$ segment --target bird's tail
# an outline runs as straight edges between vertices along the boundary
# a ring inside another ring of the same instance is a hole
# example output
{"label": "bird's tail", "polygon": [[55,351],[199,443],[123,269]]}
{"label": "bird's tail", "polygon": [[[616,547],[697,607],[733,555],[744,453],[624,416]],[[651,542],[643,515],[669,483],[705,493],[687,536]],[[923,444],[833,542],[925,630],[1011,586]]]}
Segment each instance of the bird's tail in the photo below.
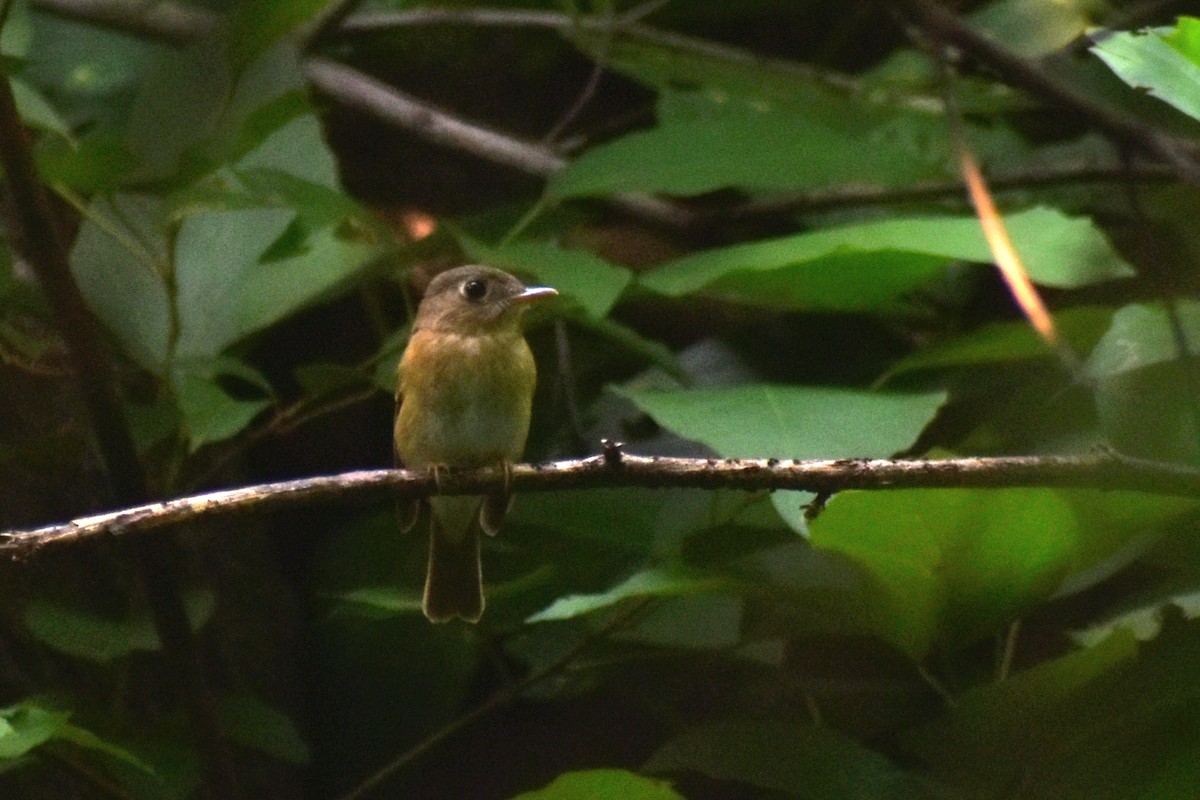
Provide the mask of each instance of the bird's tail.
{"label": "bird's tail", "polygon": [[482,615],[484,607],[481,564],[480,525],[478,518],[478,498],[462,497],[435,498],[432,504],[429,562],[423,600],[423,611],[431,622],[445,622],[457,617],[472,623],[478,622]]}

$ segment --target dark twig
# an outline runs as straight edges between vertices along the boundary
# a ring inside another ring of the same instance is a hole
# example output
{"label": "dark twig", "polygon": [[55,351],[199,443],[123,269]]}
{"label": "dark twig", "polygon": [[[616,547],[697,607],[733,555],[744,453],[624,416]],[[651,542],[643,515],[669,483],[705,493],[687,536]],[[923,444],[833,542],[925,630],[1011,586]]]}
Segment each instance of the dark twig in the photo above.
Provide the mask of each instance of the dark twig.
{"label": "dark twig", "polygon": [[1034,62],[1022,58],[995,41],[967,26],[954,14],[933,0],[897,0],[896,4],[927,35],[938,43],[954,46],[990,68],[1004,81],[1085,117],[1099,130],[1110,137],[1159,158],[1176,169],[1178,177],[1200,185],[1200,151],[1196,146],[1168,134],[1124,112],[1103,103],[1050,75]]}
{"label": "dark twig", "polygon": [[[566,158],[551,148],[521,140],[512,136],[460,118],[403,92],[362,72],[328,59],[313,57],[305,61],[304,70],[307,78],[317,90],[352,108],[367,113],[434,143],[460,150],[499,164],[508,166],[538,177],[548,178],[566,166]],[[667,200],[643,194],[625,194],[610,199],[613,204],[639,216],[670,227],[685,228],[697,223],[698,217],[682,206]]]}
{"label": "dark twig", "polygon": [[[110,360],[102,344],[102,333],[71,275],[67,253],[45,191],[38,178],[7,75],[0,79],[0,153],[13,203],[12,216],[18,230],[15,239],[39,281],[65,341],[115,501],[120,504],[144,502],[148,496],[145,475],[120,404]],[[209,788],[219,797],[237,798],[232,761],[221,735],[190,626],[173,573],[170,540],[142,542],[134,551],[160,640],[180,684],[196,729],[195,742],[205,761]]]}
{"label": "dark twig", "polygon": [[505,485],[515,492],[538,492],[609,487],[686,488],[746,490],[800,490],[826,494],[850,489],[869,490],[933,488],[999,488],[1032,486],[1136,491],[1162,495],[1200,497],[1200,470],[1106,453],[1084,456],[1025,456],[931,460],[850,459],[804,461],[769,459],[696,459],[645,457],[621,453],[619,458],[604,455],[545,464],[517,464],[508,469],[440,470],[437,480],[427,471],[389,470],[359,471],[223,490],[130,508],[32,530],[0,532],[0,553],[15,557],[100,536],[135,536],[201,519],[236,514],[269,512],[315,502],[365,503],[442,494],[483,494]]}
{"label": "dark twig", "polygon": [[[811,212],[838,208],[950,199],[964,200],[964,187],[961,179],[920,182],[897,187],[862,185],[841,185],[782,195],[763,195],[719,212],[722,219],[746,219],[793,212]],[[1149,182],[1176,180],[1176,172],[1168,166],[1147,164],[1130,167],[1117,164],[1068,163],[1042,166],[1009,172],[997,173],[989,177],[989,184],[993,191],[1011,191],[1095,183],[1113,183],[1130,180]]]}
{"label": "dark twig", "polygon": [[204,9],[176,3],[140,0],[33,0],[32,4],[35,8],[74,20],[78,20],[124,32],[143,38],[179,45],[184,45],[210,32],[219,24],[220,16]]}

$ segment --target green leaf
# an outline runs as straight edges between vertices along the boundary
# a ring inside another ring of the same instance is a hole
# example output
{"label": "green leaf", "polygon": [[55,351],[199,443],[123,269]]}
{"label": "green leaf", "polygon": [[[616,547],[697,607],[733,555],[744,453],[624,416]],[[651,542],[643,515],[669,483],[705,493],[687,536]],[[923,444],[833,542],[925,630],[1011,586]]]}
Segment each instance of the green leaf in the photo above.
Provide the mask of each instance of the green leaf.
{"label": "green leaf", "polygon": [[57,738],[75,745],[102,753],[150,777],[156,774],[152,767],[127,748],[115,744],[102,738],[90,731],[68,723],[56,734]]}
{"label": "green leaf", "polygon": [[651,130],[635,132],[590,149],[551,179],[547,191],[555,197],[575,197],[634,192],[660,192],[681,195],[696,195],[727,188],[750,190],[793,190],[843,184],[900,185],[941,173],[941,158],[931,158],[889,127],[840,126],[789,110],[729,103],[704,118],[668,121]]}
{"label": "green leaf", "polygon": [[334,600],[344,605],[347,610],[374,619],[382,619],[402,615],[413,615],[421,612],[421,597],[414,592],[404,590],[394,586],[371,586],[338,593],[331,593],[324,595],[327,599]]}
{"label": "green leaf", "polygon": [[309,232],[303,253],[263,263],[262,256],[291,226],[296,212],[284,209],[250,209],[233,211],[196,213],[185,218],[176,240],[177,296],[180,330],[175,352],[180,358],[214,356],[234,342],[328,295],[354,277],[378,252],[376,245],[354,238],[345,238],[333,226]]}
{"label": "green leaf", "polygon": [[21,757],[60,734],[67,725],[71,713],[45,707],[36,700],[28,699],[19,703],[0,710],[0,759],[16,759]]}
{"label": "green leaf", "polygon": [[[149,611],[145,610],[124,618],[112,618],[46,601],[36,600],[29,603],[25,610],[24,621],[34,638],[56,651],[93,661],[106,663],[135,652],[151,652],[159,650],[161,645]],[[215,595],[206,591],[193,591],[185,594],[184,603],[193,628],[200,629],[211,618],[215,605]]]}
{"label": "green leaf", "polygon": [[[896,304],[903,296],[935,278],[952,260],[991,262],[991,255],[976,218],[945,216],[873,221],[706,251],[661,266],[641,277],[641,286],[672,297],[703,291],[729,300],[778,307],[852,311],[874,309]],[[1101,232],[1086,218],[1071,218],[1052,208],[1036,207],[1006,217],[1009,232],[1032,278],[1038,283],[1059,288],[1073,288],[1133,275],[1133,271],[1112,249]]]}
{"label": "green leaf", "polygon": [[[232,358],[219,356],[211,359],[186,359],[175,362],[171,375],[171,385],[181,411],[191,451],[210,443],[228,439],[246,428],[260,412],[272,404],[270,385],[256,370]],[[254,394],[267,395],[249,399],[235,397],[222,384],[230,379],[236,379],[247,386]]]}
{"label": "green leaf", "polygon": [[[670,390],[613,386],[613,391],[630,400],[661,425],[680,436],[703,443],[725,458],[801,458],[887,457],[910,446],[946,399],[943,393],[913,394],[875,393],[841,389],[757,384],[737,387]],[[802,508],[807,496],[796,492],[775,492],[771,500],[783,518],[796,530],[806,530]]]}
{"label": "green leaf", "polygon": [[[1200,463],[1200,406],[1195,393],[1194,367],[1182,354],[1168,311],[1163,306],[1136,304],[1118,309],[1109,329],[1094,350],[1087,365],[1089,374],[1096,380],[1096,406],[1102,430],[1112,446],[1128,454],[1164,460]],[[1200,342],[1200,304],[1183,300],[1175,305],[1185,353],[1196,353]]]}
{"label": "green leaf", "polygon": [[1095,569],[1111,558],[1129,559],[1127,547],[1143,545],[1156,526],[1195,506],[1194,501],[1085,490],[1063,491],[1047,489],[934,489],[838,493],[810,526],[810,541],[815,546],[843,554],[857,563],[872,579],[864,605],[870,609],[868,624],[888,641],[918,659],[937,638],[967,643],[993,632],[1059,591],[1081,589],[1112,571],[1112,567],[1084,581],[1072,577]]}
{"label": "green leaf", "polygon": [[19,116],[24,124],[57,134],[62,137],[70,136],[71,126],[39,91],[19,77],[9,77]]}
{"label": "green leaf", "polygon": [[[891,368],[880,382],[885,382],[898,375],[921,370],[1000,364],[1011,361],[1054,358],[1057,354],[1032,328],[1027,321],[989,323],[972,332],[927,346],[905,357]],[[1114,315],[1110,308],[1085,306],[1063,310],[1053,315],[1056,329],[1075,352],[1090,353],[1110,325]]]}
{"label": "green leaf", "polygon": [[171,324],[171,302],[168,294],[166,276],[170,270],[162,204],[156,199],[146,195],[125,194],[95,200],[88,209],[71,253],[72,272],[90,307],[108,328],[118,337],[127,353],[146,369],[160,375],[166,370]]}
{"label": "green leaf", "polygon": [[1145,90],[1184,113],[1196,119],[1200,119],[1200,64],[1195,43],[1200,20],[1184,17],[1174,30],[1166,28],[1151,29],[1133,33],[1127,32],[1112,34],[1090,48],[1111,70],[1132,87]]}
{"label": "green leaf", "polygon": [[887,798],[894,800],[925,797],[918,781],[880,754],[831,729],[776,720],[739,720],[719,722],[692,728],[663,745],[644,766],[648,772],[694,771],[719,780],[731,780],[765,790],[818,800],[842,800],[846,798]]}
{"label": "green leaf", "polygon": [[1165,41],[1171,46],[1195,64],[1200,65],[1200,18],[1183,16],[1177,19],[1176,28],[1164,36]]}
{"label": "green leaf", "polygon": [[662,425],[680,436],[704,443],[725,458],[774,458],[786,459],[870,457],[888,456],[909,446],[945,400],[944,393],[912,394],[877,393],[831,388],[754,384],[745,386],[675,390],[611,387],[616,393],[628,399]]}
{"label": "green leaf", "polygon": [[253,695],[247,694],[226,695],[219,699],[217,711],[222,728],[234,742],[296,765],[306,764],[309,759],[309,750],[290,717]]}
{"label": "green leaf", "polygon": [[674,791],[667,782],[641,776],[624,770],[614,769],[595,769],[561,774],[542,789],[522,793],[514,796],[513,800],[684,800],[683,796]]}
{"label": "green leaf", "polygon": [[636,573],[604,592],[592,594],[574,594],[559,598],[547,608],[529,617],[525,622],[532,623],[570,619],[609,607],[629,598],[640,597],[665,597],[695,595],[731,589],[733,584],[730,578],[682,570],[649,569]]}
{"label": "green leaf", "polygon": [[566,301],[579,309],[590,318],[599,319],[605,318],[632,279],[631,273],[626,269],[616,266],[589,251],[566,248],[549,241],[521,241],[509,243],[498,248],[491,248],[461,235],[460,241],[471,259],[535,278],[537,283],[556,288]]}
{"label": "green leaf", "polygon": [[230,37],[229,50],[229,59],[235,70],[241,69],[255,60],[281,40],[315,17],[326,7],[332,5],[332,0],[252,0],[235,7],[229,22]]}
{"label": "green leaf", "polygon": [[[1099,380],[1181,359],[1180,343],[1176,337],[1171,315],[1166,308],[1158,304],[1131,304],[1117,310],[1107,331],[1093,350],[1087,365],[1088,373],[1092,378]],[[1200,303],[1193,301],[1176,301],[1175,310],[1188,352],[1195,353],[1200,345]]]}

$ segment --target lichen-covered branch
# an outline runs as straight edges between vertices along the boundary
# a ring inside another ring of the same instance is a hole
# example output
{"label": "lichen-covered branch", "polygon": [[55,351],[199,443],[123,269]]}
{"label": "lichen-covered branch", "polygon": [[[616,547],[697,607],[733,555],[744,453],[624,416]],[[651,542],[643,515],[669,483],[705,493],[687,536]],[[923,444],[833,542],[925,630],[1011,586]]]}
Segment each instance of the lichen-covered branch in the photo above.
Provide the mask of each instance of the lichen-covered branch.
{"label": "lichen-covered branch", "polygon": [[[771,459],[689,459],[633,456],[611,447],[601,456],[552,463],[514,465],[509,472],[509,487],[517,493],[608,487],[685,488],[752,490],[803,490],[826,494],[852,489],[873,490],[963,487],[994,488],[1029,486],[1122,490],[1200,498],[1200,471],[1175,465],[1142,461],[1107,453],[1085,456],[963,458],[932,460],[847,459],[795,461]],[[16,557],[102,535],[132,536],[220,515],[269,512],[308,503],[380,503],[391,497],[422,497],[434,494],[477,494],[500,487],[506,478],[500,469],[440,470],[437,482],[431,473],[403,470],[369,470],[242,487],[143,505],[32,530],[0,532],[0,553]]]}

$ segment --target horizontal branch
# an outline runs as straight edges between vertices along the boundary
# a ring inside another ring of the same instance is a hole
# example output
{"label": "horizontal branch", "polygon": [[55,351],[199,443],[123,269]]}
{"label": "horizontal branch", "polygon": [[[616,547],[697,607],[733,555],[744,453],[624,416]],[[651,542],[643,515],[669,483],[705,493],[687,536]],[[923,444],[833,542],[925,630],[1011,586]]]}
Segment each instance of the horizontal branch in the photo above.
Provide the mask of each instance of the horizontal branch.
{"label": "horizontal branch", "polygon": [[[753,490],[800,490],[827,494],[850,489],[1060,487],[1123,490],[1200,498],[1200,471],[1174,465],[1142,461],[1107,453],[1085,456],[965,458],[936,460],[841,459],[835,460],[693,459],[632,456],[610,447],[603,456],[544,464],[517,464],[510,468],[507,486],[517,493],[608,487],[683,488]],[[318,502],[382,502],[391,497],[419,498],[438,493],[451,495],[478,494],[504,486],[505,472],[496,468],[473,470],[442,470],[437,481],[429,471],[393,470],[360,471],[236,488],[143,505],[32,530],[0,532],[0,554],[17,556],[98,536],[139,534],[216,516],[280,510]]]}

